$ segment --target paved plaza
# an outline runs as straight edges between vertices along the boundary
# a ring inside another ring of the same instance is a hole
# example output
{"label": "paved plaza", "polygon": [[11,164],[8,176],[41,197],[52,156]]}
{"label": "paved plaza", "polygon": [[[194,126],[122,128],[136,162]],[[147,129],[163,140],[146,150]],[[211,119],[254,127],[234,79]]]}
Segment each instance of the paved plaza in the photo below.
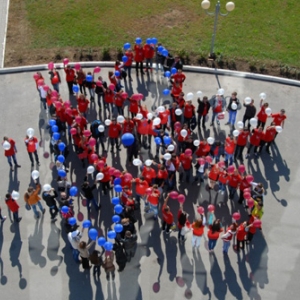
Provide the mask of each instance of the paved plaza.
{"label": "paved plaza", "polygon": [[[300,210],[299,191],[300,182],[299,135],[299,86],[228,76],[185,72],[187,77],[183,89],[184,93],[201,91],[210,98],[220,86],[225,89],[225,96],[230,96],[231,92],[237,91],[240,101],[249,96],[255,99],[255,106],[259,108],[259,93],[265,92],[272,111],[277,112],[284,107],[287,117],[283,132],[278,135],[276,142],[271,148],[271,156],[264,154],[257,159],[253,157],[245,162],[247,170],[254,175],[255,181],[264,183],[267,193],[264,204],[263,231],[255,235],[249,251],[236,253],[231,246],[228,257],[222,255],[222,243],[220,239],[213,255],[208,253],[206,231],[199,250],[192,251],[190,232],[184,247],[179,245],[176,231],[165,237],[160,230],[161,220],[155,221],[142,212],[137,212],[138,248],[136,255],[121,274],[117,272],[115,282],[107,282],[103,268],[99,281],[74,262],[71,249],[59,217],[56,223],[51,223],[48,208],[43,218],[35,221],[32,211],[25,211],[23,195],[31,181],[31,170],[29,158],[24,143],[27,128],[32,127],[40,142],[39,153],[41,164],[39,168],[41,184],[55,184],[56,170],[48,154],[50,137],[46,128],[48,121],[46,114],[42,111],[32,72],[0,75],[0,102],[1,138],[5,135],[15,139],[18,151],[17,156],[21,168],[11,173],[5,157],[1,155],[0,174],[1,200],[2,214],[8,216],[7,220],[0,224],[0,299],[24,299],[37,300],[60,299],[64,300],[117,299],[127,300],[142,299],[162,299],[167,300],[198,299],[298,299],[300,288],[299,284],[300,266],[300,240],[299,236],[300,220],[298,214]],[[192,222],[196,215],[196,206],[201,205],[205,208],[211,203],[216,205],[216,216],[229,225],[232,212],[239,211],[246,220],[246,214],[241,206],[214,192],[209,195],[206,185],[200,187],[194,184],[179,183],[179,190],[186,195],[185,209],[189,214],[189,218]],[[165,80],[155,74],[136,79],[134,71],[132,86],[125,86],[129,94],[136,92],[143,93],[148,110],[170,102],[172,98],[163,96],[162,91],[168,86]],[[102,210],[98,213],[92,211],[92,222],[104,235],[112,224],[113,207],[110,201],[111,196],[101,197]],[[5,192],[20,191],[20,216],[24,217],[18,225],[11,222],[4,200]],[[71,152],[68,161],[70,168],[68,175],[79,189],[86,171],[75,154]],[[126,165],[126,151],[122,146],[122,151],[115,157],[108,151],[108,164],[120,169],[127,169],[134,176],[138,175],[138,168]],[[199,138],[214,136],[223,140],[229,132],[227,114],[220,127],[209,127]],[[61,93],[64,100],[69,98],[63,71],[59,71],[62,76]],[[78,197],[75,203],[75,214],[81,212],[87,217],[87,211]],[[178,201],[170,200],[171,209],[177,221]],[[101,74],[106,81],[109,68],[102,68]],[[148,159],[149,153],[143,149],[140,155],[143,160]],[[97,115],[92,110],[88,115],[88,120],[93,121]],[[242,120],[244,108],[238,112],[237,121]],[[43,72],[46,83],[50,85],[47,72]],[[156,146],[152,141],[153,154]],[[83,240],[89,239],[85,233]],[[195,96],[193,103],[197,105]]]}

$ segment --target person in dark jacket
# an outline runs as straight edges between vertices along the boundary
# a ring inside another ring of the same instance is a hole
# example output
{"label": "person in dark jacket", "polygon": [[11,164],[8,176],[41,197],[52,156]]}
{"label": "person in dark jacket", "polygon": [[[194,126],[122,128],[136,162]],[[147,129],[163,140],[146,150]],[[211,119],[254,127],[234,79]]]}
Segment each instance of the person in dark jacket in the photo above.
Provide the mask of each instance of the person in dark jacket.
{"label": "person in dark jacket", "polygon": [[101,208],[101,204],[99,207],[94,197],[93,192],[93,191],[96,187],[96,180],[93,185],[90,185],[88,181],[88,175],[87,173],[84,179],[84,183],[81,185],[81,189],[83,194],[86,199],[87,203],[87,207],[89,210],[90,206],[91,201],[92,202],[95,208],[98,210]]}
{"label": "person in dark jacket", "polygon": [[97,83],[96,84],[95,92],[97,95],[97,100],[99,108],[99,117],[101,120],[101,116],[102,106],[103,104],[104,113],[103,117],[105,120],[106,114],[106,104],[104,99],[105,93],[106,88],[107,90],[107,82],[103,80],[103,79],[100,75],[97,80],[103,84]]}
{"label": "person in dark jacket", "polygon": [[118,241],[116,240],[113,246],[113,251],[115,252],[116,262],[118,266],[119,267],[118,272],[122,272],[124,269],[126,265],[127,259],[124,249],[123,245]]}
{"label": "person in dark jacket", "polygon": [[49,207],[49,211],[51,216],[51,221],[55,221],[56,219],[57,213],[58,215],[59,210],[56,203],[56,198],[58,195],[54,188],[53,188],[49,191],[43,191],[42,196],[43,200],[45,201],[47,206]]}
{"label": "person in dark jacket", "polygon": [[234,126],[234,125],[236,121],[237,109],[238,111],[241,107],[239,99],[237,97],[237,92],[233,92],[230,98],[229,103],[227,107],[227,110],[229,114],[229,118],[227,123],[224,125],[229,125]]}
{"label": "person in dark jacket", "polygon": [[126,230],[124,239],[121,239],[122,244],[123,242],[123,247],[124,247],[127,259],[127,262],[130,262],[131,258],[133,258],[135,254],[137,247],[137,235],[135,234],[133,234],[129,231],[127,231]]}
{"label": "person in dark jacket", "polygon": [[121,239],[124,239],[126,231],[130,231],[133,235],[136,231],[134,224],[130,221],[130,219],[129,218],[125,218],[121,220],[121,225],[122,223],[123,228],[122,232],[118,234],[117,238],[120,242]]}
{"label": "person in dark jacket", "polygon": [[213,158],[217,162],[221,161],[220,160],[220,156],[223,156],[224,158],[225,152],[224,143],[219,141],[220,140],[216,140],[212,146],[211,145],[210,153]]}
{"label": "person in dark jacket", "polygon": [[246,121],[248,121],[248,129],[250,130],[251,125],[250,123],[250,119],[255,117],[256,113],[256,107],[254,105],[254,100],[252,99],[250,104],[246,105],[244,101],[244,104],[243,104],[246,109],[243,117],[243,121],[245,128],[246,126]]}
{"label": "person in dark jacket", "polygon": [[206,96],[204,96],[202,102],[199,97],[197,101],[198,103],[198,110],[197,108],[198,117],[197,122],[198,130],[200,130],[200,125],[201,119],[202,117],[202,128],[204,128],[205,130],[206,126],[205,125],[206,117],[208,114],[210,108],[210,104],[208,101],[208,97]]}
{"label": "person in dark jacket", "polygon": [[[96,119],[97,120],[92,121],[90,126],[90,130],[92,134],[92,137],[96,139],[96,151],[98,154],[99,148],[99,142],[100,142],[102,149],[103,152],[106,152],[104,143],[105,135],[104,130],[105,132],[105,125],[101,121]],[[101,124],[103,127],[103,131],[101,131],[100,132],[99,127]]]}

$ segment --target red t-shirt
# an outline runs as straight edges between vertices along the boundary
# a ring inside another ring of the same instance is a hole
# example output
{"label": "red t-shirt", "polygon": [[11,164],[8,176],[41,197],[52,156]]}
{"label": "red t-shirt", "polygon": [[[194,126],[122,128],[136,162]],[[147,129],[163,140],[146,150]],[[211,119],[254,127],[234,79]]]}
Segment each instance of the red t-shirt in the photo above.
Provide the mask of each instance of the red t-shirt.
{"label": "red t-shirt", "polygon": [[237,188],[242,179],[240,175],[238,173],[237,175],[233,174],[229,176],[229,180],[228,185],[234,188]]}
{"label": "red t-shirt", "polygon": [[75,77],[75,73],[74,69],[70,68],[64,68],[64,70],[66,74],[66,80],[67,82],[71,82],[74,81]]}
{"label": "red t-shirt", "polygon": [[132,65],[133,57],[133,53],[128,51],[126,51],[125,55],[126,55],[128,59],[126,63],[124,63],[124,66],[130,66]]}
{"label": "red t-shirt", "polygon": [[121,132],[121,128],[120,124],[116,123],[116,124],[111,123],[110,127],[109,125],[108,136],[111,138],[117,138],[119,137]]}
{"label": "red t-shirt", "polygon": [[120,94],[116,94],[114,98],[114,102],[117,107],[122,107],[124,103],[125,99],[122,98]]}
{"label": "red t-shirt", "polygon": [[139,107],[139,106],[138,102],[129,98],[130,105],[129,106],[129,112],[137,114],[135,113],[138,113]]}
{"label": "red t-shirt", "polygon": [[182,88],[179,86],[177,86],[173,85],[171,92],[171,93],[174,97],[178,97],[182,91]]}
{"label": "red t-shirt", "polygon": [[143,48],[144,53],[144,57],[147,59],[152,59],[154,56],[154,50],[153,46],[146,44],[145,44]]}
{"label": "red t-shirt", "polygon": [[225,152],[228,154],[233,154],[235,149],[235,144],[234,140],[233,140],[229,137],[227,137],[225,141]]}
{"label": "red t-shirt", "polygon": [[157,190],[153,191],[148,197],[148,202],[152,204],[152,205],[156,205],[157,206],[159,202],[160,192]]}
{"label": "red t-shirt", "polygon": [[268,116],[265,111],[265,106],[262,106],[258,114],[257,115],[257,119],[262,122],[265,123],[266,123]]}
{"label": "red t-shirt", "polygon": [[229,178],[229,176],[227,172],[225,171],[221,172],[220,172],[218,180],[223,184],[226,184],[228,182]]}
{"label": "red t-shirt", "polygon": [[207,142],[205,145],[203,141],[201,141],[199,146],[195,153],[197,157],[201,157],[206,156],[209,154],[210,150],[210,146]]}
{"label": "red t-shirt", "polygon": [[171,224],[174,222],[174,218],[172,213],[169,211],[170,212],[165,212],[165,209],[167,205],[165,203],[162,207],[162,211],[163,221],[164,221],[168,224],[170,225]]}
{"label": "red t-shirt", "polygon": [[173,82],[179,83],[182,88],[182,83],[185,81],[186,77],[184,73],[177,73],[171,76],[171,78],[175,81]]}
{"label": "red t-shirt", "polygon": [[275,126],[281,126],[282,122],[286,119],[286,115],[283,114],[282,116],[281,113],[277,113],[275,114],[271,114],[272,118],[273,116],[273,121],[275,124]]}
{"label": "red t-shirt", "polygon": [[195,107],[192,105],[186,104],[184,108],[184,117],[187,118],[192,118],[194,111]]}
{"label": "red t-shirt", "polygon": [[9,150],[5,150],[4,153],[4,154],[6,157],[11,156],[13,156],[15,153],[15,141],[13,139],[9,138],[8,141],[9,142],[11,146]]}
{"label": "red t-shirt", "polygon": [[142,62],[144,59],[144,51],[142,47],[143,46],[135,45],[134,48],[135,53],[134,58],[135,61],[138,62]]}
{"label": "red t-shirt", "polygon": [[144,178],[148,183],[150,186],[152,183],[152,179],[156,178],[156,173],[154,169],[152,168],[144,167],[142,173],[142,175]]}
{"label": "red t-shirt", "polygon": [[276,128],[274,127],[268,127],[265,132],[264,138],[262,139],[266,142],[270,142],[273,141],[276,135]]}
{"label": "red t-shirt", "polygon": [[111,167],[107,166],[105,167],[100,171],[102,172],[104,176],[102,180],[100,181],[103,182],[109,182],[111,179],[111,175],[109,173],[110,168]]}
{"label": "red t-shirt", "polygon": [[90,103],[87,99],[83,99],[79,98],[77,100],[78,104],[78,108],[79,112],[84,113],[87,111],[89,103]]}
{"label": "red t-shirt", "polygon": [[212,181],[217,181],[219,176],[220,171],[218,165],[216,164],[214,165],[213,165],[209,173],[209,179],[214,180]]}
{"label": "red t-shirt", "polygon": [[261,131],[258,131],[258,129],[254,129],[250,138],[250,143],[254,146],[259,146],[260,144],[261,137],[262,133]]}
{"label": "red t-shirt", "polygon": [[243,178],[240,183],[239,189],[241,190],[239,191],[244,191],[245,189],[250,187],[252,185],[250,184],[249,184],[247,180],[245,179],[247,178]]}
{"label": "red t-shirt", "polygon": [[192,162],[192,158],[191,156],[187,156],[183,153],[182,153],[179,158],[180,161],[184,170],[189,170],[191,167]]}
{"label": "red t-shirt", "polygon": [[218,102],[216,106],[213,111],[216,113],[218,113],[222,112],[223,108],[222,110],[222,106],[223,102],[221,98],[219,101],[218,99]]}
{"label": "red t-shirt", "polygon": [[245,228],[242,223],[238,228],[237,231],[236,235],[237,241],[244,241],[245,239],[246,234],[247,236],[247,231],[246,233]]}
{"label": "red t-shirt", "polygon": [[105,98],[104,98],[106,103],[113,103],[114,101],[114,94],[111,90],[107,89],[105,93]]}
{"label": "red t-shirt", "polygon": [[134,122],[131,120],[127,121],[126,119],[123,124],[123,134],[126,133],[133,133],[134,127]]}
{"label": "red t-shirt", "polygon": [[159,113],[159,115],[158,115],[161,120],[161,124],[167,124],[169,115],[170,115],[170,111],[168,110],[163,111],[165,112]]}
{"label": "red t-shirt", "polygon": [[146,190],[149,186],[148,182],[146,180],[142,180],[138,178],[136,180],[135,178],[136,188],[136,193],[140,195],[144,195],[146,192]]}
{"label": "red t-shirt", "polygon": [[136,120],[137,124],[138,124],[137,128],[137,132],[142,135],[144,135],[148,134],[148,120],[146,119],[142,119],[144,120]]}
{"label": "red t-shirt", "polygon": [[24,139],[29,141],[26,143],[27,149],[27,151],[32,153],[36,151],[36,143],[38,143],[38,141],[36,137],[32,137],[31,139]]}
{"label": "red t-shirt", "polygon": [[239,146],[245,146],[247,143],[248,137],[250,133],[249,131],[241,131],[238,137],[237,138],[237,143],[235,143]]}

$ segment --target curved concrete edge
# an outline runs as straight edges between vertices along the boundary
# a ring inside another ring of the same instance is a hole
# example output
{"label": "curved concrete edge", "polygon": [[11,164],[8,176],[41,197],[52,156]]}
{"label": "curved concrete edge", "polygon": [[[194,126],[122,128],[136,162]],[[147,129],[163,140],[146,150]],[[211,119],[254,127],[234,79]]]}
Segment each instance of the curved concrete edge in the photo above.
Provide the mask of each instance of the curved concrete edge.
{"label": "curved concrete edge", "polygon": [[[229,76],[242,78],[263,81],[293,86],[300,87],[300,81],[266,75],[244,72],[228,70],[212,68],[205,67],[191,66],[184,66],[184,71],[207,74],[225,76]],[[48,69],[47,63],[42,65],[22,66],[18,67],[6,68],[0,69],[0,75],[15,73],[26,72],[43,71]],[[105,67],[114,68],[114,62],[98,62],[92,61],[94,62],[78,62],[82,67],[86,68],[90,68],[98,66],[101,67]],[[55,63],[55,67],[58,69],[63,69],[63,63]],[[73,65],[77,62],[72,62],[69,64]]]}

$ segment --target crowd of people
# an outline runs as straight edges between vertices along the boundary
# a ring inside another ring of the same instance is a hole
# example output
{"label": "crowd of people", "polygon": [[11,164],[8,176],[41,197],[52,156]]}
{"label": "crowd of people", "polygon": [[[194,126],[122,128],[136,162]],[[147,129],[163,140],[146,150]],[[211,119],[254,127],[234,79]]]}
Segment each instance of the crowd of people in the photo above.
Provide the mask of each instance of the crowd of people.
{"label": "crowd of people", "polygon": [[[156,40],[148,39],[144,46],[138,38],[132,52],[130,45],[125,43],[123,61],[116,61],[114,71],[109,71],[105,82],[105,75],[99,76],[100,68],[85,72],[79,64],[71,65],[68,60],[64,59],[64,72],[71,100],[63,100],[59,85],[64,84],[59,70],[52,63],[48,64],[51,87],[40,72],[34,74],[35,85],[48,121],[48,128],[50,135],[50,155],[55,160],[57,186],[41,185],[38,171],[34,169],[34,160],[39,167],[38,139],[30,127],[24,140],[31,163],[35,185],[29,186],[24,195],[24,204],[27,210],[32,210],[36,219],[45,213],[45,205],[49,208],[51,221],[55,222],[60,214],[72,248],[75,261],[81,262],[83,269],[89,269],[94,264],[94,275],[99,277],[101,265],[105,269],[108,280],[115,277],[115,261],[121,272],[134,255],[137,248],[137,224],[136,211],[142,209],[156,220],[160,217],[162,230],[166,236],[178,230],[178,243],[184,245],[188,233],[191,232],[193,249],[200,247],[201,236],[207,235],[209,252],[213,251],[220,236],[223,242],[223,253],[227,254],[232,239],[236,239],[235,251],[245,248],[245,243],[250,243],[257,229],[261,229],[265,194],[263,185],[254,181],[254,177],[246,172],[243,162],[253,156],[258,159],[264,148],[268,155],[278,133],[282,131],[286,117],[284,109],[277,113],[272,113],[264,93],[260,95],[259,109],[255,108],[255,101],[248,97],[241,101],[234,90],[228,100],[224,95],[224,90],[220,88],[215,96],[210,98],[197,91],[197,105],[193,102],[195,94],[183,92],[183,84],[186,79],[179,56],[172,57]],[[190,220],[183,206],[190,200],[178,192],[180,183],[185,181],[189,185],[196,185],[200,188],[207,185],[209,193],[228,194],[229,199],[240,204],[240,211],[245,210],[248,217],[244,220],[238,211],[232,214],[232,224],[224,224],[214,215],[215,207],[210,203],[207,213],[199,204],[195,220]],[[133,81],[131,69],[135,62],[136,76],[143,76],[145,72],[152,72],[154,61],[156,70],[166,78],[167,86],[163,91],[164,96],[170,95],[173,99],[170,105],[163,104],[152,111],[144,104],[144,95],[139,93],[129,95],[124,87],[124,82]],[[99,237],[88,219],[83,222],[83,230],[88,229],[88,234],[92,241],[88,243],[82,240],[82,232],[74,215],[74,198],[81,193],[88,210],[101,210],[101,199],[109,196],[114,207],[113,226],[107,237]],[[68,155],[72,152],[76,154],[86,175],[80,187],[72,186],[68,176],[68,165],[76,163],[74,157],[71,162]],[[113,168],[106,159],[110,150],[113,160],[124,148],[128,157],[121,163],[140,168],[139,176],[134,178],[129,171]],[[12,138],[5,136],[2,143],[11,172],[18,168],[16,143]],[[205,136],[206,125],[221,127],[220,121],[230,126],[230,134],[222,140],[214,136],[205,137],[200,141],[198,137],[202,129]],[[5,202],[12,214],[15,222],[20,222],[18,198],[18,192],[6,193]],[[176,219],[168,204],[169,198],[177,199],[180,204]],[[237,112],[245,107],[242,121],[236,121]],[[88,119],[92,110],[100,117],[93,120]],[[96,241],[102,250],[90,251]],[[141,152],[148,153],[149,158],[141,160]],[[95,197],[95,189],[100,191],[100,198]],[[6,218],[0,211],[0,218],[3,223]],[[228,122],[221,121],[226,117],[228,111]]]}

